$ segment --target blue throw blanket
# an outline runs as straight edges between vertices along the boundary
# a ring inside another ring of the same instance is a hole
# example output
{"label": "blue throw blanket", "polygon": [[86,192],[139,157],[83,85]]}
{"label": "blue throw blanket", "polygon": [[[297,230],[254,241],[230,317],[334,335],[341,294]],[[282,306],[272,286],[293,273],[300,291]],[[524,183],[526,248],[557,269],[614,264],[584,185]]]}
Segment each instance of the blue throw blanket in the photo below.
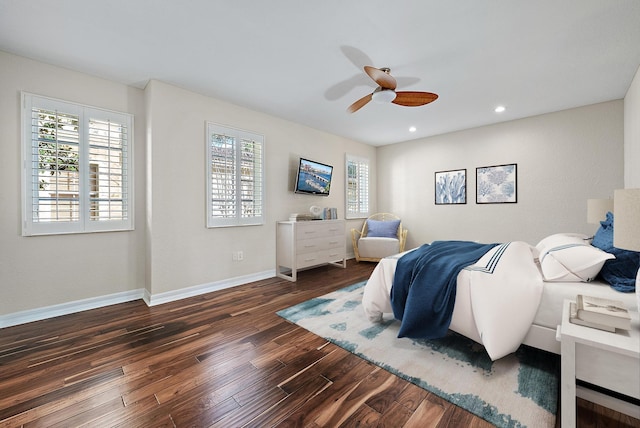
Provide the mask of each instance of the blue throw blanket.
{"label": "blue throw blanket", "polygon": [[431,244],[426,244],[402,257],[398,260],[391,292],[391,304],[395,318],[401,321],[398,337],[434,339],[442,337],[447,333],[452,317],[456,294],[456,282],[459,272],[466,267],[478,261],[485,253],[498,244],[481,244],[464,241],[436,241]]}

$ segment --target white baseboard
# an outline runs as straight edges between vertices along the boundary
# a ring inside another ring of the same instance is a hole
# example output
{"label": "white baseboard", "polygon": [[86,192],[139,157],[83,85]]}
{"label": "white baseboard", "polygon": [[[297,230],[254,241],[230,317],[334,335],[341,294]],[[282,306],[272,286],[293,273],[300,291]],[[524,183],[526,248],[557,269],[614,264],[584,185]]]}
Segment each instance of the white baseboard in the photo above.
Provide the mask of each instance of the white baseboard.
{"label": "white baseboard", "polygon": [[257,273],[228,279],[199,285],[172,291],[152,295],[145,288],[143,298],[148,306],[153,306],[203,294],[228,288],[260,280],[271,278],[275,276],[275,269]]}
{"label": "white baseboard", "polygon": [[40,308],[22,311],[6,315],[0,316],[0,328],[8,327],[74,313],[126,302],[143,298],[143,289],[138,289],[109,295],[86,299]]}
{"label": "white baseboard", "polygon": [[271,278],[275,276],[275,270],[271,270],[254,274],[237,277],[158,294],[151,294],[145,289],[141,289],[117,293],[109,295],[86,299],[40,308],[22,311],[0,316],[0,328],[8,327],[93,309],[140,299],[143,299],[148,306],[153,306],[228,288],[255,281]]}

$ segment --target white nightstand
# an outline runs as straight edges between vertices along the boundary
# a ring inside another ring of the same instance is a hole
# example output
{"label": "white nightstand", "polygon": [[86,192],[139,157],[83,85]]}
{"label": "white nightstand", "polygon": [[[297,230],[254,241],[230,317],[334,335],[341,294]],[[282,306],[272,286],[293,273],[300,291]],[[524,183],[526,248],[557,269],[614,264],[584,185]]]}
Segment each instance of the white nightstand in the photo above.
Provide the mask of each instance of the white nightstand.
{"label": "white nightstand", "polygon": [[569,312],[570,300],[565,300],[563,307],[562,325],[558,326],[557,338],[561,343],[561,418],[562,428],[575,427],[576,413],[576,395],[588,400],[640,419],[640,407],[628,402],[585,388],[576,387],[576,378],[581,380],[640,400],[640,325],[637,312],[630,310],[632,318],[632,327],[631,331],[619,330],[613,333],[569,323]]}

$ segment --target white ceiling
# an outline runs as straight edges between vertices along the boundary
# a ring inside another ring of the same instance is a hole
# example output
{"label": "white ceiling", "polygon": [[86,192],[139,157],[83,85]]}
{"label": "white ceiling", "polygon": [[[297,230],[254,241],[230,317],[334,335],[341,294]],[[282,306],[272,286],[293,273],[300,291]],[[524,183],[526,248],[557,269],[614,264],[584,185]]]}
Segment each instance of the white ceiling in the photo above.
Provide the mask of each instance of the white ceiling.
{"label": "white ceiling", "polygon": [[[623,98],[640,63],[640,0],[425,0],[328,0],[311,2],[296,0],[0,0],[0,50],[2,50],[142,88],[149,79],[155,79],[371,145],[384,145],[574,107]],[[398,81],[398,90],[435,91],[441,98],[421,108],[371,103],[352,115],[345,111],[351,103],[374,90],[376,85],[363,73],[362,66],[389,67]],[[502,115],[493,112],[498,104],[508,108]],[[410,126],[418,127],[415,133],[408,132]]]}

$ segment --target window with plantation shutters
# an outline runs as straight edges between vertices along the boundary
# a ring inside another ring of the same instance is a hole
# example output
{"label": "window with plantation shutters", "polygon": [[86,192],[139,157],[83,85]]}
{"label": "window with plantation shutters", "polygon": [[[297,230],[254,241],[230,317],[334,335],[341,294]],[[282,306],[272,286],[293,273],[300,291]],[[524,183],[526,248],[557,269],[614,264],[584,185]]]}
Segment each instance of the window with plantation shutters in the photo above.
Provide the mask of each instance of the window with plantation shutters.
{"label": "window with plantation shutters", "polygon": [[132,115],[114,112],[24,93],[23,101],[23,235],[96,232],[133,229],[132,196]]}
{"label": "window with plantation shutters", "polygon": [[246,225],[258,225],[264,223],[264,137],[253,133],[223,126],[208,122],[206,128],[207,160],[207,227],[235,226]]}
{"label": "window with plantation shutters", "polygon": [[348,155],[346,157],[346,218],[365,218],[370,215],[369,200],[369,160],[365,158]]}

